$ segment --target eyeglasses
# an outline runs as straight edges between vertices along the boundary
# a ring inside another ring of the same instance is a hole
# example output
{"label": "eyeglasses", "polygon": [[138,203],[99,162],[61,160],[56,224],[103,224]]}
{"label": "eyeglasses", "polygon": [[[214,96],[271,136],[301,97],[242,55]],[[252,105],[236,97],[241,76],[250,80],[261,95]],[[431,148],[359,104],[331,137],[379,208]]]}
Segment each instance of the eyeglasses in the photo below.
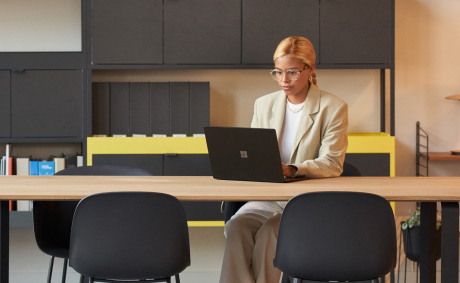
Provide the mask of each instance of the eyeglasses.
{"label": "eyeglasses", "polygon": [[299,71],[300,70],[294,69],[289,69],[285,71],[285,72],[279,69],[273,69],[270,71],[270,75],[272,76],[274,80],[279,81],[283,80],[283,77],[286,76],[286,79],[292,81],[296,81],[302,71],[307,69],[311,67],[307,66],[305,68]]}

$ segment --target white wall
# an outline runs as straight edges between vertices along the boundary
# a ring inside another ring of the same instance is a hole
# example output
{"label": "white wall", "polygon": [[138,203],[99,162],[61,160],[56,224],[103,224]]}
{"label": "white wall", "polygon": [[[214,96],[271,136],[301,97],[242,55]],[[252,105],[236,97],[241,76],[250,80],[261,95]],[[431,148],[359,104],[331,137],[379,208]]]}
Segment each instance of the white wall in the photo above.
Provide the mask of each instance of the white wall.
{"label": "white wall", "polygon": [[0,52],[43,52],[82,51],[81,30],[81,0],[0,0]]}

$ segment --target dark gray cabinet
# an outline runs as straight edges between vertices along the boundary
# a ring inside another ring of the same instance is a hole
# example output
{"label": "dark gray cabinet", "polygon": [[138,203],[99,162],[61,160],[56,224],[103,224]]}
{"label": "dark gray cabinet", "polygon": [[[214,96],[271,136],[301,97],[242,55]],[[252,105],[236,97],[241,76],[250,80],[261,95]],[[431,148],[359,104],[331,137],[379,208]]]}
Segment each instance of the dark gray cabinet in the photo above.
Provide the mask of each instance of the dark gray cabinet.
{"label": "dark gray cabinet", "polygon": [[11,137],[10,126],[10,71],[0,71],[0,137]]}
{"label": "dark gray cabinet", "polygon": [[14,138],[39,138],[52,137],[61,138],[82,137],[83,82],[83,70],[26,70],[22,72],[11,72],[11,136]]}
{"label": "dark gray cabinet", "polygon": [[319,0],[242,0],[242,15],[243,19],[242,34],[242,64],[273,64],[273,55],[277,46],[283,39],[293,35],[308,38],[316,49],[319,47]]}
{"label": "dark gray cabinet", "polygon": [[[93,157],[93,165],[120,165],[141,168],[146,170],[157,176],[212,176],[209,158],[207,154],[95,154]],[[186,213],[188,221],[223,221],[223,215],[220,211],[221,202],[215,201],[181,201]]]}
{"label": "dark gray cabinet", "polygon": [[93,7],[92,26],[93,64],[163,64],[163,0],[92,0]]}
{"label": "dark gray cabinet", "polygon": [[362,176],[390,176],[390,167],[391,162],[389,153],[347,153],[344,161],[356,167],[360,172]]}
{"label": "dark gray cabinet", "polygon": [[163,155],[159,154],[94,154],[92,161],[93,165],[111,165],[126,166],[144,169],[145,170],[156,176],[164,176],[163,161]]}
{"label": "dark gray cabinet", "polygon": [[386,0],[321,0],[320,25],[320,36],[321,40],[319,48],[320,58],[320,63],[328,64],[332,63],[345,64],[386,64],[390,63],[390,57],[391,47],[390,40],[391,32],[390,1]]}
{"label": "dark gray cabinet", "polygon": [[241,0],[228,0],[224,1],[206,0],[164,0],[164,64],[241,64]]}

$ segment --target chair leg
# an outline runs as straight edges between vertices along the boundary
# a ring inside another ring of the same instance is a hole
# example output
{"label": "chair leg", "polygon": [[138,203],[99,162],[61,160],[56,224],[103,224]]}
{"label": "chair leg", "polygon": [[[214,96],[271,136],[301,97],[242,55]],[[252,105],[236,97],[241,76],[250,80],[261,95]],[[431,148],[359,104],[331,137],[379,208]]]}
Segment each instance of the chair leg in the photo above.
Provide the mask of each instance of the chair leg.
{"label": "chair leg", "polygon": [[284,272],[283,271],[282,276],[281,283],[290,283],[290,281],[288,275]]}
{"label": "chair leg", "polygon": [[80,277],[80,283],[84,283],[85,279],[85,278],[82,274]]}
{"label": "chair leg", "polygon": [[180,283],[180,281],[179,274],[176,274],[175,277],[175,281],[176,283]]}
{"label": "chair leg", "polygon": [[65,283],[66,281],[66,275],[68,262],[68,258],[66,258],[64,259],[63,270],[62,279],[62,283]]}
{"label": "chair leg", "polygon": [[48,274],[47,283],[51,283],[52,274],[54,261],[54,257],[52,256],[50,261]]}

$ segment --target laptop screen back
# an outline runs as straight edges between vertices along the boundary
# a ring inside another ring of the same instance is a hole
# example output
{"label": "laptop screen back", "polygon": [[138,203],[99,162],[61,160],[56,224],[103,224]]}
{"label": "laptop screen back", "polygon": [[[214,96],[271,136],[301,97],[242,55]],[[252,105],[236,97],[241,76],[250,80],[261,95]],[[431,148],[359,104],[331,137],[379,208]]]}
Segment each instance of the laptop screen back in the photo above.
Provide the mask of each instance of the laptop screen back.
{"label": "laptop screen back", "polygon": [[213,176],[215,179],[248,181],[271,182],[283,183],[284,179],[275,129],[245,128],[223,127],[205,127],[205,134]]}

